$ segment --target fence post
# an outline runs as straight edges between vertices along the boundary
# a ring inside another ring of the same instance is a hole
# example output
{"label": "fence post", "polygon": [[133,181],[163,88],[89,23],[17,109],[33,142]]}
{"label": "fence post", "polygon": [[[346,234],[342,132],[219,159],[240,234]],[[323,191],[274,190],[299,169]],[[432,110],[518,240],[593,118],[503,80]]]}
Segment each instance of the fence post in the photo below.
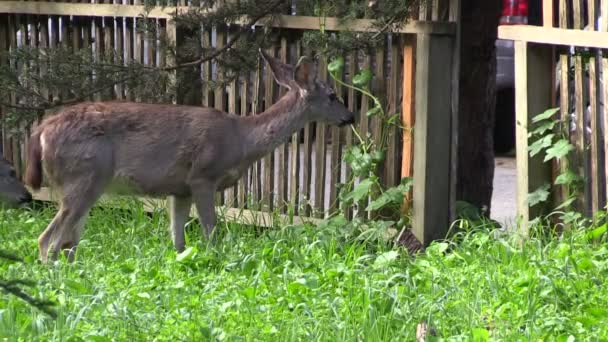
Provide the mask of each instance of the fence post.
{"label": "fence post", "polygon": [[416,45],[416,89],[415,102],[416,123],[414,129],[414,175],[413,198],[413,233],[420,242],[427,246],[433,240],[445,238],[449,228],[450,220],[451,153],[452,133],[452,74],[455,37],[429,34],[418,34]]}
{"label": "fence post", "polygon": [[546,211],[546,204],[539,204],[531,208],[528,205],[528,194],[536,190],[544,184],[551,182],[551,163],[543,163],[544,153],[539,153],[534,157],[530,157],[528,151],[528,126],[534,116],[550,108],[552,104],[552,61],[551,46],[529,43],[521,41],[515,41],[515,85],[516,119],[516,147],[517,169],[517,214],[520,221],[518,226],[519,232],[522,236],[527,236],[529,232],[529,222],[531,218],[539,216]]}

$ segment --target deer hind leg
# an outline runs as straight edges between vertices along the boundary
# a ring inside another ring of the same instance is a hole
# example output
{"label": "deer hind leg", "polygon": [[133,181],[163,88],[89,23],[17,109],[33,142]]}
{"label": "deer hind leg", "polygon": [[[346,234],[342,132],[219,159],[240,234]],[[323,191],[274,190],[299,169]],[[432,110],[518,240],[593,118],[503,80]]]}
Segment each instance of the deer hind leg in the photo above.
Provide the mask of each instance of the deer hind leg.
{"label": "deer hind leg", "polygon": [[69,262],[74,260],[76,249],[90,209],[103,192],[103,185],[94,183],[92,177],[83,182],[76,182],[63,191],[63,196],[60,203],[60,209],[51,223],[38,239],[39,243],[40,258],[43,262],[47,262],[50,254],[51,260],[56,260],[60,251],[63,251]]}
{"label": "deer hind leg", "polygon": [[192,201],[190,197],[185,197],[169,196],[168,200],[170,219],[170,230],[174,246],[177,252],[182,252],[185,248],[185,239],[184,226],[188,219],[188,216],[192,205]]}
{"label": "deer hind leg", "polygon": [[216,223],[216,216],[214,202],[214,196],[216,191],[216,187],[214,183],[206,181],[200,181],[193,184],[192,191],[193,200],[195,204],[203,233],[206,238],[209,239],[214,231]]}

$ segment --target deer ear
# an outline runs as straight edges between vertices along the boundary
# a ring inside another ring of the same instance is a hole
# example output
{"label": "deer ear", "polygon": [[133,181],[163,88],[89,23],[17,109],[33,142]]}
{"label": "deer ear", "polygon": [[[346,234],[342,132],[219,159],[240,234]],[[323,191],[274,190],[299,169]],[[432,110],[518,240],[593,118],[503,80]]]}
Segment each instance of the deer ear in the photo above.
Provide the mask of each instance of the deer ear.
{"label": "deer ear", "polygon": [[289,89],[293,88],[292,87],[293,76],[293,67],[290,65],[282,63],[279,59],[272,57],[267,54],[261,49],[258,49],[263,59],[267,62],[271,69],[273,76],[278,84]]}
{"label": "deer ear", "polygon": [[298,86],[303,89],[308,90],[313,88],[316,80],[317,74],[317,67],[314,61],[307,57],[301,57],[295,68],[294,79]]}

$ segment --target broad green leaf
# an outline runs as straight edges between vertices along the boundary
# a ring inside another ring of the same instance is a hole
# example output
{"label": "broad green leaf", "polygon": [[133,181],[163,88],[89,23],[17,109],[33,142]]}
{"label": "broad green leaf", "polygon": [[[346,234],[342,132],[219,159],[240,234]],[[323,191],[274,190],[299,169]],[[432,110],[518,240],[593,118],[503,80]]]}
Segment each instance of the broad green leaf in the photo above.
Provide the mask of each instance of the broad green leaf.
{"label": "broad green leaf", "polygon": [[556,342],[572,342],[576,341],[576,338],[572,335],[561,335],[557,337]]}
{"label": "broad green leaf", "polygon": [[560,159],[567,155],[571,151],[574,149],[573,145],[569,141],[565,139],[560,139],[562,140],[557,141],[553,146],[547,149],[547,154],[544,159],[545,162],[550,160],[554,158]]}
{"label": "broad green leaf", "polygon": [[137,297],[145,299],[150,299],[151,297],[149,293],[145,292],[140,292],[136,294]]}
{"label": "broad green leaf", "polygon": [[567,207],[571,205],[576,199],[576,197],[572,197],[566,200],[561,204],[557,207],[556,206],[555,210],[559,210]]}
{"label": "broad green leaf", "polygon": [[182,252],[177,255],[176,260],[177,261],[179,262],[192,259],[196,253],[196,248],[192,247],[188,247]]}
{"label": "broad green leaf", "polygon": [[552,108],[547,110],[542,113],[537,115],[532,118],[532,122],[535,123],[551,118],[554,115],[559,112],[560,108],[559,107],[557,108]]}
{"label": "broad green leaf", "polygon": [[596,239],[600,237],[604,234],[605,234],[608,229],[608,224],[605,224],[601,226],[597,228],[596,228],[586,234],[589,239]]}
{"label": "broad green leaf", "polygon": [[368,117],[372,117],[380,113],[381,109],[380,107],[373,107],[373,108],[367,111],[366,116]]}
{"label": "broad green leaf", "polygon": [[550,185],[549,184],[545,184],[543,185],[533,192],[528,194],[528,205],[531,207],[539,203],[546,201],[550,193],[549,192]]}
{"label": "broad green leaf", "polygon": [[570,245],[565,243],[560,243],[557,248],[557,255],[559,258],[563,258],[570,254],[569,253],[571,249]]}
{"label": "broad green leaf", "polygon": [[400,190],[402,189],[396,188],[390,188],[383,193],[376,199],[367,205],[366,211],[378,210],[391,203],[398,204],[402,203],[405,193]]}
{"label": "broad green leaf", "polygon": [[473,341],[489,341],[490,339],[490,335],[489,331],[483,328],[474,328],[473,330],[472,328],[472,333]]}
{"label": "broad green leaf", "polygon": [[561,185],[570,184],[574,182],[579,180],[580,178],[578,175],[570,170],[567,170],[555,178],[555,184],[557,185]]}
{"label": "broad green leaf", "polygon": [[358,74],[353,77],[353,84],[358,87],[363,87],[365,86],[371,81],[372,75],[371,71],[368,69],[364,69]]}
{"label": "broad green leaf", "polygon": [[371,188],[375,183],[375,181],[371,178],[367,178],[361,182],[356,186],[355,187],[352,192],[348,194],[345,198],[347,200],[353,199],[356,203],[357,202],[364,198],[364,197],[368,195]]}
{"label": "broad green leaf", "polygon": [[553,134],[549,134],[544,137],[537,140],[528,147],[528,148],[530,152],[530,156],[534,156],[544,149],[545,149],[551,146],[552,144],[553,137],[556,135]]}
{"label": "broad green leaf", "polygon": [[426,249],[427,253],[435,255],[441,255],[448,249],[449,245],[448,243],[442,242],[436,242],[432,244]]}
{"label": "broad green leaf", "polygon": [[341,77],[342,71],[344,67],[344,58],[342,57],[338,57],[329,63],[327,68],[328,70],[334,77],[339,78]]}
{"label": "broad green leaf", "polygon": [[544,123],[543,123],[537,127],[529,133],[529,136],[540,135],[541,135],[548,131],[553,130],[554,126],[559,122],[557,121],[548,121]]}
{"label": "broad green leaf", "polygon": [[377,268],[383,267],[387,265],[393,261],[396,260],[399,255],[400,254],[396,251],[389,251],[382,254],[378,255],[374,262],[373,266]]}
{"label": "broad green leaf", "polygon": [[413,186],[413,178],[411,177],[406,177],[402,178],[398,187],[400,188],[403,193],[407,192],[411,190]]}

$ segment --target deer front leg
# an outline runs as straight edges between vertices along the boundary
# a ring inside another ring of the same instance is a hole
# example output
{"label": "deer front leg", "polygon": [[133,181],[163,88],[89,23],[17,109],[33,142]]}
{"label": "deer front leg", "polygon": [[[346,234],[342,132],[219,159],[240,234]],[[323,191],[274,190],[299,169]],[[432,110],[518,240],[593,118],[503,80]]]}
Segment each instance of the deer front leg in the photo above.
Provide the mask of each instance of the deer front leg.
{"label": "deer front leg", "polygon": [[214,183],[205,181],[201,181],[196,183],[192,190],[193,200],[195,204],[203,233],[208,240],[211,236],[216,224],[216,216],[214,202],[214,195],[216,191],[216,187]]}
{"label": "deer front leg", "polygon": [[184,226],[187,221],[192,203],[191,197],[185,197],[169,196],[168,201],[170,220],[170,232],[174,246],[178,253],[183,251],[185,248],[185,239]]}

